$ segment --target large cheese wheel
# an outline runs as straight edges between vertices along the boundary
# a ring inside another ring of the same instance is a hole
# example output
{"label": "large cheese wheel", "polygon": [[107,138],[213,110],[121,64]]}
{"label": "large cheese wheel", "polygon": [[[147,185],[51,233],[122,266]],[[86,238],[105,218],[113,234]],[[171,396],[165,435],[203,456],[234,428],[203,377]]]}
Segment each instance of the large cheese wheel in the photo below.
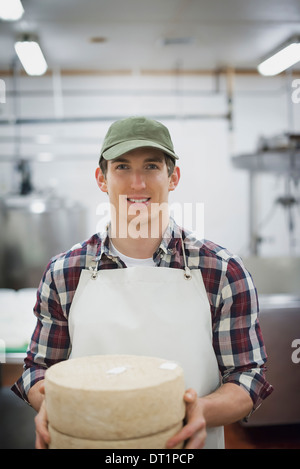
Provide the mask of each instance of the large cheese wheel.
{"label": "large cheese wheel", "polygon": [[185,405],[183,400],[184,388],[184,378],[182,368],[175,363],[158,358],[121,355],[103,355],[71,359],[54,365],[47,370],[45,377],[45,400],[49,423],[56,430],[66,435],[81,438],[97,440],[126,440],[160,433],[182,421],[185,414]]}
{"label": "large cheese wheel", "polygon": [[[166,442],[180,430],[182,426],[182,422],[176,425],[165,431],[151,435],[139,438],[122,440],[97,440],[78,438],[63,434],[57,431],[49,424],[49,431],[51,439],[49,449],[166,449]],[[181,449],[183,446],[183,442],[175,447],[172,449]]]}

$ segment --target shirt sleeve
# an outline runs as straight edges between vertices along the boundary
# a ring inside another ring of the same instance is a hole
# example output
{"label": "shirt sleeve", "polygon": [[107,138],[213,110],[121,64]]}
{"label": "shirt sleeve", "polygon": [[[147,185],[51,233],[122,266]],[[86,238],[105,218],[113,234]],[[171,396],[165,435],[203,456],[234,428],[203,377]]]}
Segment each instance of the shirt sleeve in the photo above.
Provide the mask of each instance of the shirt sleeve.
{"label": "shirt sleeve", "polygon": [[33,385],[44,378],[47,368],[58,362],[68,358],[70,351],[70,342],[67,317],[64,314],[61,305],[59,296],[54,279],[54,275],[53,262],[50,262],[46,269],[37,292],[37,300],[33,310],[37,318],[37,322],[28,348],[26,357],[24,361],[24,370],[22,375],[16,383],[12,387],[12,391],[28,403],[28,392]]}
{"label": "shirt sleeve", "polygon": [[234,383],[244,388],[249,394],[253,402],[253,408],[251,413],[258,408],[264,399],[271,394],[273,388],[265,378],[267,356],[259,323],[258,314],[258,304],[257,293],[251,275],[244,267],[240,258],[231,258],[228,263],[226,273],[221,288],[220,301],[216,311],[216,321],[213,327],[213,343],[222,377],[222,383]]}

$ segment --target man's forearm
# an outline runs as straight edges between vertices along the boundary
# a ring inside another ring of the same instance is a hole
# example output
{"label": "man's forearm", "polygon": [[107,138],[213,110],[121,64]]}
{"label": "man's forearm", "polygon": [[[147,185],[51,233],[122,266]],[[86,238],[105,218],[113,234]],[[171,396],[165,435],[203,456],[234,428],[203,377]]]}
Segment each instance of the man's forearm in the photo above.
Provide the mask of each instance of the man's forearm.
{"label": "man's forearm", "polygon": [[213,393],[204,397],[199,399],[203,407],[203,413],[207,427],[213,427],[226,425],[237,421],[243,418],[249,414],[253,407],[253,402],[249,394],[241,387],[233,383],[225,383]]}
{"label": "man's forearm", "polygon": [[28,399],[31,406],[38,412],[44,399],[44,380],[41,380],[34,384],[28,393]]}

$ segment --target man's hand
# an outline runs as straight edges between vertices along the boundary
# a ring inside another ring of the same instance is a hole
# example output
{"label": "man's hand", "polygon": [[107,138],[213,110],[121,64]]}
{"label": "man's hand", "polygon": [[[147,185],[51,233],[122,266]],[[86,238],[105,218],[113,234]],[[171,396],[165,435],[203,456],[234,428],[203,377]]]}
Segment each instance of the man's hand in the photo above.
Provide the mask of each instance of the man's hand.
{"label": "man's hand", "polygon": [[186,425],[176,435],[167,441],[167,448],[171,448],[186,440],[186,444],[185,449],[200,449],[205,445],[206,435],[206,428],[222,426],[235,422],[247,416],[253,407],[253,402],[248,392],[240,386],[233,383],[225,383],[215,391],[203,397],[198,398],[195,389],[188,389],[183,396],[186,403]]}
{"label": "man's hand", "polygon": [[177,445],[182,441],[186,441],[185,449],[201,449],[205,445],[206,437],[206,422],[203,413],[203,407],[201,399],[198,398],[195,389],[188,389],[184,395],[184,400],[186,403],[186,424],[175,436],[168,440],[167,444],[167,448],[171,448]]}
{"label": "man's hand", "polygon": [[42,404],[40,409],[38,413],[35,418],[36,434],[36,443],[35,445],[36,449],[47,449],[50,442],[50,435],[48,431],[48,422],[46,409],[45,404],[45,400]]}
{"label": "man's hand", "polygon": [[50,442],[50,435],[48,431],[48,421],[45,403],[44,397],[45,391],[44,386],[44,382],[43,380],[36,383],[30,390],[28,395],[29,401],[31,404],[38,412],[35,418],[36,436],[36,441],[35,445],[36,449],[47,449]]}

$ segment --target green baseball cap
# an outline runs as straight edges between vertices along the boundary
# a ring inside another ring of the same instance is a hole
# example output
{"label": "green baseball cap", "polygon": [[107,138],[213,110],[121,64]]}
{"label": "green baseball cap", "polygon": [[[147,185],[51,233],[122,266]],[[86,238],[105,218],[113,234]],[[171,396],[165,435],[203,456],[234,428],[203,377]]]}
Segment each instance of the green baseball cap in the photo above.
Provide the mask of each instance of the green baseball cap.
{"label": "green baseball cap", "polygon": [[175,154],[173,144],[168,129],[160,122],[143,117],[129,117],[115,122],[111,125],[105,137],[101,151],[101,156],[107,160],[112,160],[128,152],[137,148],[147,147],[151,147],[159,149],[170,156],[174,159],[178,159],[178,156]]}

